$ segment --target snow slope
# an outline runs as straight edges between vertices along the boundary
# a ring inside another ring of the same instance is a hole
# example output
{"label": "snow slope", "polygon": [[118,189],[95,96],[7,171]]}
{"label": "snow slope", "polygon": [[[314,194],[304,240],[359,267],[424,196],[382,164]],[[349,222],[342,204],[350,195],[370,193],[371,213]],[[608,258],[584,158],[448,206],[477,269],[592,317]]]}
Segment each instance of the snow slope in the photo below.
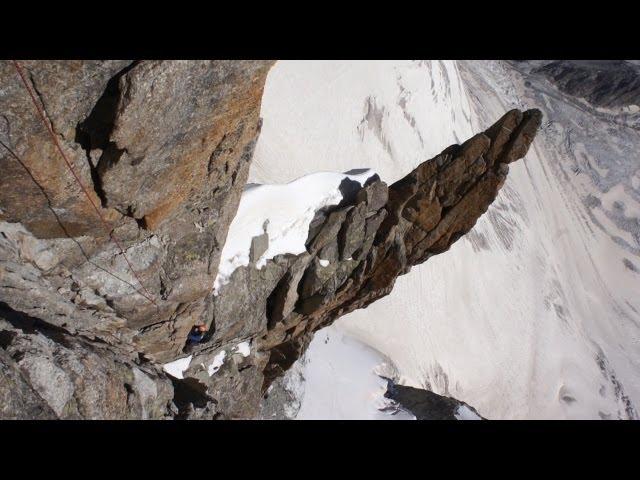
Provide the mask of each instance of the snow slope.
{"label": "snow slope", "polygon": [[[394,363],[404,384],[425,388],[466,401],[487,418],[637,418],[640,396],[640,260],[638,131],[617,123],[609,114],[589,111],[584,105],[562,96],[543,79],[527,75],[502,62],[278,62],[268,76],[262,108],[263,126],[252,166],[251,181],[283,183],[313,171],[370,167],[391,184],[427,158],[489,126],[511,107],[540,108],[548,121],[526,159],[513,165],[508,180],[496,201],[470,234],[444,254],[435,257],[398,280],[390,296],[338,320],[334,328],[373,347]],[[304,366],[307,383],[315,376],[311,361]],[[332,416],[339,405],[314,414]]]}
{"label": "snow slope", "polygon": [[295,419],[344,419],[411,420],[416,419],[413,415],[401,409],[392,401],[384,397],[388,384],[380,375],[390,378],[395,377],[395,368],[383,355],[331,325],[317,333],[305,356],[301,361],[304,380],[298,387],[300,406]]}
{"label": "snow slope", "polygon": [[470,103],[464,91],[455,62],[370,61],[278,61],[269,73],[262,102],[263,125],[252,163],[250,181],[261,183],[285,183],[316,171],[345,171],[357,168],[372,168],[387,182],[396,181],[421,162],[440,152],[443,147],[464,140],[473,134],[470,122],[472,113]]}

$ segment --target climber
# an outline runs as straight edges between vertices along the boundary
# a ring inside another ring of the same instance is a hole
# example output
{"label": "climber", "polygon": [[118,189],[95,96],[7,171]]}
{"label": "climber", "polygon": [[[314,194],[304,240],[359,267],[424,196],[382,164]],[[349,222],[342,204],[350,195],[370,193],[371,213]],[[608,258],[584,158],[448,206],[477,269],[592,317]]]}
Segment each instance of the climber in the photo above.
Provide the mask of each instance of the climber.
{"label": "climber", "polygon": [[202,341],[208,329],[206,325],[203,324],[199,325],[194,325],[191,331],[188,336],[189,343],[198,343]]}

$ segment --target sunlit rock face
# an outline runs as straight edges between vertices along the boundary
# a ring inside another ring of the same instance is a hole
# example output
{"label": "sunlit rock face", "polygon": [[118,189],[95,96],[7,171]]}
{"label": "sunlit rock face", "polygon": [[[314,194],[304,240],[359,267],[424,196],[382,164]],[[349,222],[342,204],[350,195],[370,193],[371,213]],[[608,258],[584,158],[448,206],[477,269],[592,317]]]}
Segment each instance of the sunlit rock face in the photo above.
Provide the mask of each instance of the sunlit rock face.
{"label": "sunlit rock face", "polygon": [[[0,346],[2,415],[12,418],[247,418],[255,415],[265,388],[295,362],[313,340],[312,331],[346,314],[333,324],[343,334],[373,348],[396,366],[398,383],[464,401],[485,418],[637,418],[640,399],[639,370],[640,189],[637,88],[637,62],[408,62],[277,62],[240,62],[24,61],[23,66],[57,138],[157,306],[143,297],[140,285],[59,157],[11,63],[0,62],[0,162],[4,174],[0,179]],[[250,235],[247,264],[231,271],[229,282],[214,290],[219,264],[246,182],[282,184],[318,171],[341,172],[369,168],[379,175],[342,192],[312,215],[303,249],[268,258],[275,222]],[[483,132],[513,108],[541,110],[544,119],[524,162],[511,163],[509,176],[487,211],[449,250],[395,278],[395,274],[445,248],[473,223],[456,215],[455,228],[446,228],[447,204],[467,201],[478,215],[482,205],[456,196],[485,174],[501,175],[482,155],[485,173],[473,150],[484,148],[477,139],[464,150],[445,151]],[[438,184],[454,186],[446,191],[430,190],[425,159],[453,155],[439,166],[456,170],[450,181],[438,170]],[[188,330],[199,321],[211,327],[201,345],[185,347]],[[178,378],[163,371],[162,364],[181,359]],[[316,251],[311,243],[319,237],[331,240]],[[408,189],[392,186],[409,174]],[[370,268],[383,259],[382,269]]]}
{"label": "sunlit rock face", "polygon": [[[260,124],[258,107],[269,62],[142,62],[25,62],[23,66],[43,112],[79,174],[78,183],[60,161],[43,124],[39,124],[9,62],[2,65],[2,76],[11,86],[1,97],[8,110],[2,160],[14,173],[2,181],[25,186],[2,200],[2,253],[3,349],[10,353],[8,376],[22,371],[22,402],[30,409],[61,418],[246,418],[255,416],[263,392],[304,353],[315,331],[354,309],[363,308],[392,291],[396,277],[443,251],[472,228],[504,184],[509,164],[525,155],[540,123],[540,112],[512,110],[487,130],[404,172],[402,180],[387,185],[376,173],[361,169],[341,174],[314,174],[293,184],[244,187]],[[373,136],[392,154],[395,147],[384,138],[385,114],[373,98],[368,98],[358,136]],[[186,343],[187,333],[196,322],[208,325],[208,332],[199,344]],[[108,224],[103,231],[82,190],[82,185]],[[254,221],[261,205],[244,210],[243,203],[256,195],[267,215]],[[302,211],[290,210],[286,219],[273,212],[312,199]],[[406,111],[402,121],[416,124],[416,119]],[[51,166],[43,172],[41,155],[45,155]],[[28,397],[33,390],[43,401],[39,403]],[[105,398],[101,404],[88,400],[95,395]],[[407,96],[398,104],[405,109],[410,101]],[[96,394],[99,382],[106,390]]]}
{"label": "sunlit rock face", "polygon": [[[25,382],[44,398],[67,399],[52,410],[61,418],[114,418],[174,415],[168,407],[172,400],[173,387],[156,362],[170,360],[181,354],[189,330],[197,321],[206,321],[207,306],[225,238],[245,184],[260,125],[260,100],[271,61],[77,61],[24,61],[20,64],[35,100],[30,97],[13,62],[0,62],[0,271],[0,312],[6,343],[1,346],[14,356]],[[97,394],[90,383],[110,378],[106,404],[81,406]],[[63,160],[48,130],[49,126],[78,177],[78,182]],[[19,352],[30,344],[43,358],[30,360]],[[163,408],[139,406],[141,397],[156,398]],[[34,101],[42,109],[47,125],[39,118]],[[71,386],[69,391],[55,393],[55,386]],[[27,328],[19,318],[34,318]],[[40,337],[52,327],[57,335]],[[78,334],[89,343],[69,339]],[[84,353],[91,362],[80,367]],[[45,379],[47,371],[61,380]],[[86,390],[77,386],[86,379]],[[134,371],[144,380],[133,379]]]}

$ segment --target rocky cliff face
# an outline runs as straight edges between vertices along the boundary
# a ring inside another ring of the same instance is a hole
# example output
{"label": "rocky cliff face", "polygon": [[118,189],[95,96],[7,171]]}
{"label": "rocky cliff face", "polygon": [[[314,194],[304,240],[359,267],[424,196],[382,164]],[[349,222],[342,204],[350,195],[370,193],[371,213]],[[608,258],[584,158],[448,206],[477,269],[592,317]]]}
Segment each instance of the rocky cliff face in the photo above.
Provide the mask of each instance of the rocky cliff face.
{"label": "rocky cliff face", "polygon": [[[119,361],[147,364],[174,358],[184,345],[189,329],[204,313],[229,223],[235,212],[247,175],[253,148],[260,129],[259,110],[264,80],[272,62],[232,61],[173,62],[169,61],[26,61],[21,63],[41,106],[64,151],[108,224],[108,232],[61,158],[11,62],[0,62],[0,162],[2,173],[0,177],[0,298],[5,310],[36,317],[44,327],[58,329],[61,338],[87,338],[91,345],[107,344]],[[59,352],[45,365],[31,368],[23,357],[17,362],[27,377],[40,375],[35,371],[59,368],[74,395],[85,395],[78,383],[94,381],[58,362]],[[103,409],[79,412],[79,416],[117,418],[129,415],[126,410]],[[13,322],[25,344],[39,342],[39,333],[21,330],[23,322],[10,320],[17,314],[1,314],[8,321]],[[155,383],[159,392],[172,384],[161,372],[145,379]],[[105,362],[99,368],[110,378],[122,380],[124,374]],[[64,355],[76,356],[79,363],[86,344],[76,342]],[[111,235],[117,237],[142,284],[136,279]],[[120,381],[112,394],[127,399],[127,381]],[[16,348],[17,337],[12,334],[4,338],[13,339],[6,351]],[[43,372],[40,383],[57,383]],[[67,418],[74,414],[59,409],[55,414]],[[50,357],[42,353],[41,363]]]}
{"label": "rocky cliff face", "polygon": [[[485,212],[505,180],[509,163],[525,155],[540,123],[539,111],[511,111],[485,132],[450,148],[389,187],[375,176],[361,186],[345,181],[340,205],[317,212],[309,230],[306,253],[278,256],[259,269],[254,265],[266,239],[255,237],[251,264],[238,268],[214,296],[212,288],[228,229],[237,209],[260,126],[259,112],[262,90],[271,62],[237,61],[71,61],[51,62],[21,62],[54,133],[107,223],[108,232],[56,150],[11,62],[0,62],[0,168],[0,375],[0,417],[9,418],[253,418],[265,388],[297,359],[316,331],[347,312],[364,307],[391,291],[395,278],[431,256],[446,251]],[[187,333],[197,321],[209,324],[210,334],[194,349],[185,348]],[[163,373],[160,364],[190,353],[179,379]],[[112,240],[114,236],[124,247],[125,255]]]}

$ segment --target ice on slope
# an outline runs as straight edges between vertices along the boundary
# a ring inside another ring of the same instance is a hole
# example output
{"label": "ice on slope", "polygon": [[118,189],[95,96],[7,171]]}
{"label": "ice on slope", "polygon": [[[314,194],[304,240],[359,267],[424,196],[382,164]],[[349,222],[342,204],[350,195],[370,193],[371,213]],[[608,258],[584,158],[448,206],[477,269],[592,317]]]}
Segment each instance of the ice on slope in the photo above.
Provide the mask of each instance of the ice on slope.
{"label": "ice on slope", "polygon": [[268,233],[268,248],[256,262],[256,267],[261,268],[269,260],[280,254],[299,254],[306,251],[305,244],[308,236],[309,226],[317,211],[324,207],[339,204],[343,197],[340,188],[345,179],[363,184],[376,173],[371,170],[365,169],[357,172],[348,173],[321,172],[309,174],[285,184],[251,184],[246,187],[241,198],[236,215],[230,226],[222,253],[217,276],[214,283],[214,293],[217,294],[222,286],[226,284],[235,269],[249,264],[252,238]]}

